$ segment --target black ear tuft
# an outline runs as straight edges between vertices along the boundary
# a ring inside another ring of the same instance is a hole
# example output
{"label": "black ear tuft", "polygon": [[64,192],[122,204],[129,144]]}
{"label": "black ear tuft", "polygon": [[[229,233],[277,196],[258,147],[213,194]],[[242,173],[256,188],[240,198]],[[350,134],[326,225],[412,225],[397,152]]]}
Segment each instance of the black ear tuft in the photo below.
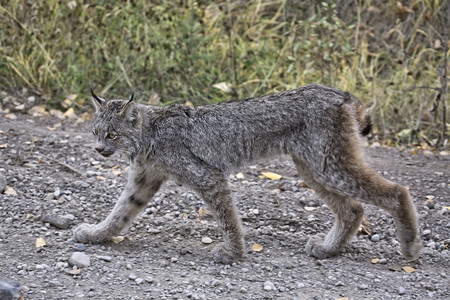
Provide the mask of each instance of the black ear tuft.
{"label": "black ear tuft", "polygon": [[94,92],[92,87],[91,85],[90,89],[92,97],[92,100],[95,106],[96,110],[97,111],[98,111],[103,108],[106,102],[106,100],[97,96]]}
{"label": "black ear tuft", "polygon": [[130,97],[129,102],[133,101],[134,96],[134,92],[133,92]]}

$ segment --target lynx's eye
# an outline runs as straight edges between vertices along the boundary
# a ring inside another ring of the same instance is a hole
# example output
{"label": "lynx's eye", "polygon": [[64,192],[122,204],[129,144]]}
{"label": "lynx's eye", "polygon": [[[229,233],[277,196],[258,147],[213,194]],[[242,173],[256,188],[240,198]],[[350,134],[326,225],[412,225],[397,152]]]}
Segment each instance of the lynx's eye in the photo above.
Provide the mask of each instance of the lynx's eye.
{"label": "lynx's eye", "polygon": [[94,135],[98,135],[98,129],[94,128],[92,131],[92,132]]}
{"label": "lynx's eye", "polygon": [[117,138],[117,135],[110,133],[108,133],[106,137],[109,139],[113,140]]}

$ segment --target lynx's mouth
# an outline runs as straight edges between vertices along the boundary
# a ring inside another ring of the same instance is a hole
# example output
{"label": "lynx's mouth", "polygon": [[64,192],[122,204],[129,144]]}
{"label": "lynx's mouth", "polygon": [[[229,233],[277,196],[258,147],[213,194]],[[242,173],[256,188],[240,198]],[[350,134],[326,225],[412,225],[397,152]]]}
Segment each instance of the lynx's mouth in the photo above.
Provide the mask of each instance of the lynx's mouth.
{"label": "lynx's mouth", "polygon": [[111,156],[114,152],[110,151],[101,151],[103,152],[99,152],[103,157],[107,157]]}

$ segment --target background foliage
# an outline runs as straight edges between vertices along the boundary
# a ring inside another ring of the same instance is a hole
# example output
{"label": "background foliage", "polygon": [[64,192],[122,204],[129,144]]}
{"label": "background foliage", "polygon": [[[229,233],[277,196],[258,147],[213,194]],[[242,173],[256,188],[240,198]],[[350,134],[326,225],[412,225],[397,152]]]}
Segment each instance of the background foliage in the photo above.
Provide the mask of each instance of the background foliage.
{"label": "background foliage", "polygon": [[72,106],[82,110],[90,109],[86,100],[90,82],[105,98],[126,97],[134,90],[140,102],[153,104],[186,103],[203,104],[238,98],[244,98],[282,91],[310,83],[320,83],[349,91],[371,107],[375,123],[375,132],[382,137],[389,137],[390,142],[410,142],[417,139],[433,144],[442,130],[442,93],[444,66],[445,31],[448,11],[447,1],[429,0],[404,1],[360,0],[333,1],[297,0],[250,1],[234,0],[206,1],[114,1],[100,0],[95,2],[83,0],[69,1],[45,0],[3,0],[0,9],[0,89],[13,93],[24,88],[37,95],[50,107]]}

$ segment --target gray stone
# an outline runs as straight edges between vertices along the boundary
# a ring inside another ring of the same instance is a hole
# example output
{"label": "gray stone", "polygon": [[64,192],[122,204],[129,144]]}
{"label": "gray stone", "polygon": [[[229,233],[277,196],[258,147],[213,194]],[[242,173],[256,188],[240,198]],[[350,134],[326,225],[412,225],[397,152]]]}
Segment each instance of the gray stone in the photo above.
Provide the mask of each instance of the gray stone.
{"label": "gray stone", "polygon": [[20,283],[14,281],[8,280],[0,280],[0,299],[5,300],[14,300],[19,299],[20,295],[19,291],[20,285]]}
{"label": "gray stone", "polygon": [[74,252],[69,260],[69,263],[76,266],[81,268],[90,266],[90,257],[84,253],[82,252]]}
{"label": "gray stone", "polygon": [[86,245],[84,244],[78,244],[74,246],[74,250],[75,249],[79,251],[85,251],[86,249]]}
{"label": "gray stone", "polygon": [[371,240],[372,242],[376,242],[380,241],[380,235],[378,234],[374,234],[373,236],[372,234]]}
{"label": "gray stone", "polygon": [[6,179],[3,174],[0,173],[0,193],[4,193],[3,192],[6,186]]}
{"label": "gray stone", "polygon": [[400,295],[404,295],[406,293],[406,289],[404,287],[400,286],[398,289],[399,296]]}
{"label": "gray stone", "polygon": [[110,256],[97,256],[97,258],[106,262],[110,262],[112,261],[112,257]]}
{"label": "gray stone", "polygon": [[268,291],[275,290],[276,290],[276,288],[274,284],[270,281],[266,281],[265,283],[264,281],[264,287],[263,285],[264,290]]}
{"label": "gray stone", "polygon": [[68,218],[63,216],[55,215],[46,215],[41,218],[41,221],[45,223],[49,223],[54,226],[61,229],[66,229],[69,227],[71,220]]}

